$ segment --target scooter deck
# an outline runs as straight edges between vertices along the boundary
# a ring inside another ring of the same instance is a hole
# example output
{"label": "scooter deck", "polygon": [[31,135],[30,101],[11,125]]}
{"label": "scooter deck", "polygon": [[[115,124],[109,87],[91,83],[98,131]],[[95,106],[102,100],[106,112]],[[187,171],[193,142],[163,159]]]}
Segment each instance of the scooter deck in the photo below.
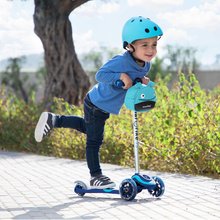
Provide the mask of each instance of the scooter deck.
{"label": "scooter deck", "polygon": [[76,189],[75,187],[75,192],[79,194],[90,193],[106,193],[115,194],[119,194],[119,190],[112,188],[101,189],[91,188],[85,189],[78,187]]}

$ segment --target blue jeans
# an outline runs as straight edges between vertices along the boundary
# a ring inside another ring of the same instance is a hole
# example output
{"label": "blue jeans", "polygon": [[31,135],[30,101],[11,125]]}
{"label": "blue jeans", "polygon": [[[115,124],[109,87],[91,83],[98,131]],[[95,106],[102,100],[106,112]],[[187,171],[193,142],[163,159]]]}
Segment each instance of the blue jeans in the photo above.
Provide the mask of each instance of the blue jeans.
{"label": "blue jeans", "polygon": [[84,118],[77,116],[68,116],[62,115],[57,117],[56,123],[55,127],[61,128],[72,128],[86,134],[87,138],[86,143],[86,158],[88,167],[90,171],[91,176],[96,176],[103,173],[102,172],[100,165],[99,156],[99,149],[103,142],[104,132],[105,121],[109,118],[110,114],[106,112],[103,111],[94,105],[92,103],[89,98],[89,94],[85,97],[84,104]]}

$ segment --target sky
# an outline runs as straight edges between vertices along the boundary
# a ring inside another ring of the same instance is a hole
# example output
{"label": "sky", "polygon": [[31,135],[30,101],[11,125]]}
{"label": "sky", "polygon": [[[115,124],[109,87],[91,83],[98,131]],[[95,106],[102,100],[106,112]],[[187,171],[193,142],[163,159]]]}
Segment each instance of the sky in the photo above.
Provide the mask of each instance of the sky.
{"label": "sky", "polygon": [[[158,24],[162,29],[164,34],[158,43],[158,56],[163,57],[166,53],[165,46],[169,45],[185,47],[192,47],[197,49],[196,59],[203,65],[210,65],[215,62],[217,54],[220,54],[220,44],[219,40],[220,32],[220,0],[110,0],[106,1],[102,0],[92,0],[73,10],[69,17],[72,25],[73,37],[75,47],[77,54],[83,54],[102,46],[114,48],[122,48],[121,35],[122,28],[125,22],[130,18],[136,16],[142,16],[147,17]],[[34,12],[34,0],[0,0],[0,60],[25,55],[43,53],[43,49],[41,41],[34,32],[33,14]]]}

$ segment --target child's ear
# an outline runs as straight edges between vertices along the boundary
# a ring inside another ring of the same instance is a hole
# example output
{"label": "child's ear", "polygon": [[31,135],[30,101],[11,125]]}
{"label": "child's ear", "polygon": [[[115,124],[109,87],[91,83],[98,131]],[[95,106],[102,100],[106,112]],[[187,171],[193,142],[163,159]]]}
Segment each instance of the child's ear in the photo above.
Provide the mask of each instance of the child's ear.
{"label": "child's ear", "polygon": [[126,48],[127,50],[132,53],[133,51],[134,53],[134,49],[133,45],[129,44],[126,46]]}

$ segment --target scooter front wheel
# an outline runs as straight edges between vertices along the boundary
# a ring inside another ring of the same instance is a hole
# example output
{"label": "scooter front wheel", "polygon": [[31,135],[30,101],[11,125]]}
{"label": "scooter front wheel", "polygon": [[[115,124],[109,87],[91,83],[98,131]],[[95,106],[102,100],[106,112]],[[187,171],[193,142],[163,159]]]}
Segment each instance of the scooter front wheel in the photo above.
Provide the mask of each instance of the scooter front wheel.
{"label": "scooter front wheel", "polygon": [[130,179],[126,179],[122,181],[119,188],[119,191],[121,198],[127,201],[130,201],[134,199],[137,193],[137,186],[134,180]]}
{"label": "scooter front wheel", "polygon": [[155,182],[156,184],[154,189],[150,190],[148,190],[151,195],[155,197],[161,197],[163,195],[165,190],[165,186],[163,181],[160,177],[154,176],[152,178]]}

